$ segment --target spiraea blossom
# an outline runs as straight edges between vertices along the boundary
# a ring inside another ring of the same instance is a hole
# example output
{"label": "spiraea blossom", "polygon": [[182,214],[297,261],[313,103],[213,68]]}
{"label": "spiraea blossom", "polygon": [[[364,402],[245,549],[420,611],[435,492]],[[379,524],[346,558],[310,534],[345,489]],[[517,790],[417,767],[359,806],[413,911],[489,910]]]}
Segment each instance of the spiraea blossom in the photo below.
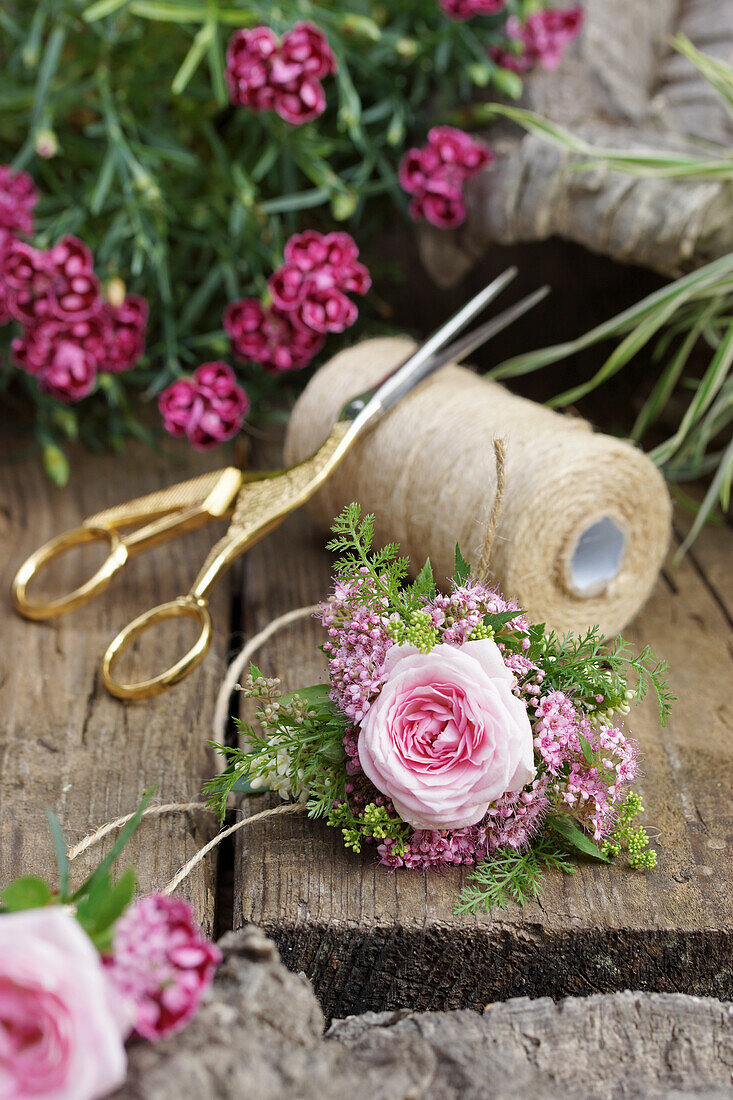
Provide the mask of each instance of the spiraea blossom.
{"label": "spiraea blossom", "polygon": [[172,436],[187,437],[196,450],[206,450],[236,435],[240,430],[249,408],[249,399],[243,388],[237,384],[233,369],[226,363],[218,361],[201,364],[190,377],[179,379],[166,388],[159,396],[158,404],[165,428]]}
{"label": "spiraea blossom", "polygon": [[489,55],[502,67],[523,74],[538,65],[551,70],[560,65],[564,51],[569,44],[579,37],[583,24],[583,9],[580,4],[565,8],[549,8],[532,13],[522,22],[515,16],[510,16],[506,23],[505,31],[512,48],[493,47]]}
{"label": "spiraea blossom", "polygon": [[451,228],[459,225],[465,220],[466,212],[463,189],[466,180],[480,171],[495,158],[487,145],[456,128],[444,126],[430,129],[427,144],[420,148],[409,149],[402,158],[399,169],[399,178],[402,188],[412,196],[408,211],[414,220],[426,220],[440,228]]}
{"label": "spiraea blossom", "polygon": [[354,323],[358,315],[358,308],[349,295],[365,295],[371,284],[369,270],[358,260],[359,250],[353,238],[345,232],[322,233],[309,230],[293,235],[284,248],[284,261],[269,278],[268,287],[272,305],[266,307],[256,298],[243,299],[230,304],[224,316],[224,326],[231,338],[233,351],[242,358],[258,362],[271,372],[294,370],[307,366],[323,345],[325,337],[330,332],[342,332]]}
{"label": "spiraea blossom", "polygon": [[232,103],[258,111],[274,111],[291,125],[300,125],[316,118],[325,111],[326,101],[322,80],[336,71],[336,61],[325,34],[311,22],[300,22],[279,40],[271,28],[264,26],[239,30],[232,36],[227,51],[226,78]]}

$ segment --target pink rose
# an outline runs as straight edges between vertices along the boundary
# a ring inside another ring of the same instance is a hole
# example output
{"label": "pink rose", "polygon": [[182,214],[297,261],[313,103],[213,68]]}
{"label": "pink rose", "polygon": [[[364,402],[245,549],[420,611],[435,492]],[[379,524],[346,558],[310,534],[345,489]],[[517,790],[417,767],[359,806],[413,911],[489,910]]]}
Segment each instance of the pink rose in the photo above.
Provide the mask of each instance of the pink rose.
{"label": "pink rose", "polygon": [[534,778],[533,736],[525,705],[512,692],[513,678],[493,640],[469,641],[460,647],[440,644],[427,654],[407,645],[392,646],[385,657],[383,688],[364,718],[357,743],[362,770],[381,793],[391,799],[398,814],[416,829],[456,829],[481,822],[491,803],[506,793],[517,793]]}
{"label": "pink rose", "polygon": [[33,1097],[49,1100],[92,1100],[106,1095],[123,1082],[127,1068],[119,1017],[112,1001],[113,993],[96,950],[73,916],[61,907],[49,907],[0,916],[0,1100],[22,1100]]}

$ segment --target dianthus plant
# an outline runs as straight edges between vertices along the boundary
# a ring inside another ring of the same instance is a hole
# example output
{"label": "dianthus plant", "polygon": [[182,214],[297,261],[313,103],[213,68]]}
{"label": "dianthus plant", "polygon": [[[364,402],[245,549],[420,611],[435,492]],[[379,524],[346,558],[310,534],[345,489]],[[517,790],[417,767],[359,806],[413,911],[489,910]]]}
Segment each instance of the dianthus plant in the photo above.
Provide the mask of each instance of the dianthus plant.
{"label": "dianthus plant", "polygon": [[469,883],[456,906],[461,913],[536,897],[548,867],[572,873],[574,855],[609,862],[626,850],[630,867],[652,869],[657,860],[644,828],[633,823],[644,808],[632,785],[639,775],[639,746],[623,724],[631,702],[653,692],[664,724],[673,699],[666,684],[667,667],[647,647],[637,656],[620,638],[606,644],[595,627],[579,637],[559,635],[529,621],[517,603],[473,575],[457,546],[454,575],[443,592],[437,588],[429,560],[410,584],[409,563],[393,544],[375,550],[373,520],[352,503],[336,520],[329,548],[337,554],[333,589],[316,614],[327,633],[323,648],[329,667],[329,682],[283,696],[278,679],[265,678],[253,665],[241,689],[257,703],[257,723],[240,723],[241,746],[223,748],[229,766],[206,787],[210,804],[224,816],[229,794],[278,790],[283,798],[307,802],[309,814],[340,830],[346,847],[358,853],[369,844],[385,869],[441,869],[457,865],[470,866]]}

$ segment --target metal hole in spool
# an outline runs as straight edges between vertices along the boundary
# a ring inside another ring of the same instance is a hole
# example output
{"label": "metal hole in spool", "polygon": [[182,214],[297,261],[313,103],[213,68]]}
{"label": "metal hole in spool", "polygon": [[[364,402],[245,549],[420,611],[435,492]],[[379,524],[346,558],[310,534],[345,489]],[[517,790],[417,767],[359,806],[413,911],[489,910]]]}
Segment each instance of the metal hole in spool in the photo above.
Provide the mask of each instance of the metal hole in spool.
{"label": "metal hole in spool", "polygon": [[580,535],[569,559],[567,571],[570,590],[576,595],[583,597],[597,596],[604,592],[608,585],[619,573],[626,546],[626,533],[618,522],[606,516],[592,523]]}

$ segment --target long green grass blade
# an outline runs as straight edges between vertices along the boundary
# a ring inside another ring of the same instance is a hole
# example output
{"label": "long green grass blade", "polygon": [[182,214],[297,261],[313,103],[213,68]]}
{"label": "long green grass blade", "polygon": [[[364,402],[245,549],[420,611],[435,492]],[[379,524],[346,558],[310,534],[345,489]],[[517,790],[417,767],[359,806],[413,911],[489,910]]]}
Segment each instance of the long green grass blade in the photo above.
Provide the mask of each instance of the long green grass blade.
{"label": "long green grass blade", "polygon": [[701,315],[697,323],[693,325],[677,351],[661,375],[639,413],[631,431],[630,438],[636,442],[640,441],[650,426],[658,419],[670,398],[689,359],[690,355],[715,308],[714,302]]}
{"label": "long green grass blade", "polygon": [[677,309],[697,296],[704,295],[712,289],[719,295],[722,286],[727,286],[726,278],[733,275],[733,252],[683,277],[653,293],[638,303],[574,340],[511,358],[489,372],[491,378],[500,379],[521,376],[567,358],[602,341],[625,333],[632,329],[659,307],[672,300],[677,301]]}
{"label": "long green grass blade", "polygon": [[684,34],[680,33],[671,40],[671,46],[692,62],[707,82],[711,84],[722,98],[729,111],[733,112],[733,68],[724,61],[698,50]]}
{"label": "long green grass blade", "polygon": [[673,456],[685,439],[691,428],[709,406],[725,382],[733,363],[733,323],[729,328],[710,364],[701,383],[697,387],[695,394],[687,409],[677,430],[671,438],[653,450],[649,455],[656,464],[662,465]]}
{"label": "long green grass blade", "polygon": [[719,501],[725,511],[730,505],[731,484],[733,480],[733,439],[729,445],[717,468],[702,502],[699,507],[696,518],[687,535],[677,551],[673,560],[675,564],[681,559],[698,536]]}
{"label": "long green grass blade", "polygon": [[625,337],[592,378],[551,399],[548,403],[551,407],[563,407],[574,403],[606,381],[626,365],[649,341],[663,326],[676,311],[678,303],[673,299],[661,305],[644,319],[634,330]]}

